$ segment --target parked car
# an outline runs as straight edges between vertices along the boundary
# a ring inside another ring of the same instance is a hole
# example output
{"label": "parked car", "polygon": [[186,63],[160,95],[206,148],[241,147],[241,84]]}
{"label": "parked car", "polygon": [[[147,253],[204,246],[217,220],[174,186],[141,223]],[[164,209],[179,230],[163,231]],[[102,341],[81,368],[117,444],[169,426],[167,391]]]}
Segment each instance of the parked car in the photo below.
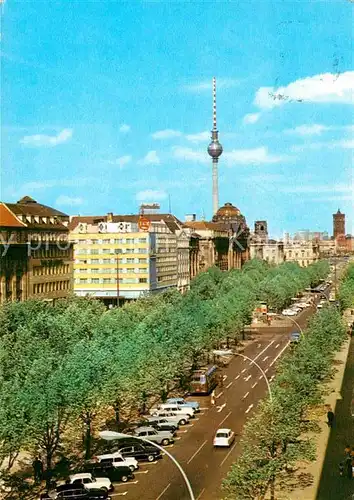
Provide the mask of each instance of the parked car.
{"label": "parked car", "polygon": [[[84,488],[74,488],[71,485],[71,489],[64,490],[58,493],[55,498],[59,500],[112,500],[112,498],[107,491],[100,489],[96,489],[92,488],[91,490],[87,490]],[[47,498],[51,498],[49,495]]]}
{"label": "parked car", "polygon": [[134,475],[132,471],[129,466],[124,466],[116,467],[112,465],[112,461],[103,461],[101,462],[93,463],[84,468],[91,470],[92,474],[96,476],[103,475],[108,478],[113,482],[126,482],[132,479],[134,479]]}
{"label": "parked car", "polygon": [[151,416],[146,418],[145,425],[154,427],[155,428],[161,430],[165,430],[169,431],[174,432],[179,429],[179,418],[178,420],[177,416],[175,420],[167,420],[166,418],[155,416]]}
{"label": "parked car", "polygon": [[174,434],[169,431],[159,431],[151,427],[138,427],[134,432],[135,436],[141,437],[165,446],[174,442],[173,438]]}
{"label": "parked car", "polygon": [[134,443],[128,444],[130,443],[122,443],[119,448],[119,450],[123,457],[133,457],[139,461],[146,461],[153,462],[154,460],[162,458],[162,454],[161,454],[160,450],[146,443],[139,442],[138,444]]}
{"label": "parked car", "polygon": [[166,403],[171,404],[176,404],[181,407],[185,407],[184,406],[193,408],[196,411],[194,412],[199,412],[200,410],[200,405],[198,402],[194,401],[188,401],[182,398],[171,398],[167,399]]}
{"label": "parked car", "polygon": [[120,452],[113,452],[115,453],[110,453],[96,456],[94,459],[97,462],[103,462],[107,463],[107,461],[111,461],[112,465],[115,467],[127,466],[133,471],[139,468],[139,467],[138,463],[136,459],[132,457],[123,457]]}
{"label": "parked car", "polygon": [[215,435],[213,442],[214,447],[230,447],[233,442],[235,439],[235,434],[231,429],[225,428],[221,428],[223,429],[218,429]]}
{"label": "parked car", "polygon": [[175,422],[177,419],[177,421],[179,425],[184,425],[188,423],[190,418],[189,415],[185,414],[177,414],[174,412],[170,412],[166,410],[159,410],[155,409],[152,413],[152,416],[159,417],[166,419],[166,420]]}
{"label": "parked car", "polygon": [[156,409],[160,411],[160,410],[169,411],[173,412],[177,414],[184,414],[189,415],[189,418],[194,418],[195,414],[195,410],[193,408],[189,407],[180,407],[179,405],[175,404],[164,403],[157,406]]}
{"label": "parked car", "polygon": [[103,489],[107,491],[113,491],[114,489],[110,479],[107,477],[94,477],[91,473],[87,472],[80,473],[74,474],[70,476],[70,482],[74,485],[79,484],[83,484],[87,490],[94,489]]}
{"label": "parked car", "polygon": [[287,316],[296,316],[297,314],[297,312],[291,309],[286,309],[282,311],[282,315]]}

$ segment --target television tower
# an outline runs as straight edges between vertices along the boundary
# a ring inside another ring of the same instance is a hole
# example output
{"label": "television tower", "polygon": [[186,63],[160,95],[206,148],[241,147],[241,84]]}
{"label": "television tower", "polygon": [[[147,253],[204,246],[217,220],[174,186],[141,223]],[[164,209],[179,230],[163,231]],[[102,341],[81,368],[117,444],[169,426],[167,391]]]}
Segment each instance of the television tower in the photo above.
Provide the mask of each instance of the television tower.
{"label": "television tower", "polygon": [[208,147],[208,153],[212,158],[212,191],[213,211],[213,215],[215,215],[219,207],[218,184],[218,160],[222,153],[223,149],[218,139],[218,134],[216,116],[216,79],[214,76],[213,81],[213,128],[211,132],[211,142]]}

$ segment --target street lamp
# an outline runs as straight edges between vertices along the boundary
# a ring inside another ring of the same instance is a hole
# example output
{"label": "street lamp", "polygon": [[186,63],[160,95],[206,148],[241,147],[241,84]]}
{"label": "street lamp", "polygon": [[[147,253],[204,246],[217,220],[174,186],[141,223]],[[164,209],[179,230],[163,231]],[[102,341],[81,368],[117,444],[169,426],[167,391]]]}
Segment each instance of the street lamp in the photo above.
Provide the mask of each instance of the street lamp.
{"label": "street lamp", "polygon": [[269,382],[267,377],[265,373],[258,363],[257,363],[252,359],[247,356],[244,355],[239,353],[235,353],[236,356],[239,356],[250,361],[253,364],[259,369],[267,385],[268,390],[270,398],[271,404],[273,401],[273,399],[271,390]]}
{"label": "street lamp", "polygon": [[[187,487],[191,500],[195,500],[192,488],[187,476],[183,469],[177,460],[167,450],[156,443],[142,437],[134,436],[134,438],[140,440],[149,444],[157,448],[164,453],[170,458],[180,471],[183,478]],[[102,431],[99,433],[101,438],[108,440],[123,438],[132,438],[132,436],[127,434],[111,431]]]}

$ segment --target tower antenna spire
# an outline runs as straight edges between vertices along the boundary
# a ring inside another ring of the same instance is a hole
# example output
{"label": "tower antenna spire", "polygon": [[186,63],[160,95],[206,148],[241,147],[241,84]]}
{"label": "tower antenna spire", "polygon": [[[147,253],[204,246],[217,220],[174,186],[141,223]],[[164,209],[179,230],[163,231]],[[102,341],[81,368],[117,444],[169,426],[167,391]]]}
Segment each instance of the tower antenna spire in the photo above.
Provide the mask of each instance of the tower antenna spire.
{"label": "tower antenna spire", "polygon": [[213,127],[211,133],[211,142],[208,147],[208,153],[212,159],[212,193],[213,215],[215,215],[219,207],[218,182],[218,159],[221,155],[223,151],[222,145],[220,143],[218,139],[217,121],[216,106],[216,79],[214,76],[212,82],[213,104]]}

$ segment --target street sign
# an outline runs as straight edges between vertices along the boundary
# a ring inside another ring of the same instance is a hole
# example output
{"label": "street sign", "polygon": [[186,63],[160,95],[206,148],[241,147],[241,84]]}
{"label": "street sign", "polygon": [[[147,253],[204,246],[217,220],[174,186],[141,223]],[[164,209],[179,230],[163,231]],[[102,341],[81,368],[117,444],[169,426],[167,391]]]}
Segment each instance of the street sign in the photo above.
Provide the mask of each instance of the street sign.
{"label": "street sign", "polygon": [[139,217],[138,226],[140,230],[145,232],[149,230],[150,226],[150,222],[146,217],[142,216]]}

